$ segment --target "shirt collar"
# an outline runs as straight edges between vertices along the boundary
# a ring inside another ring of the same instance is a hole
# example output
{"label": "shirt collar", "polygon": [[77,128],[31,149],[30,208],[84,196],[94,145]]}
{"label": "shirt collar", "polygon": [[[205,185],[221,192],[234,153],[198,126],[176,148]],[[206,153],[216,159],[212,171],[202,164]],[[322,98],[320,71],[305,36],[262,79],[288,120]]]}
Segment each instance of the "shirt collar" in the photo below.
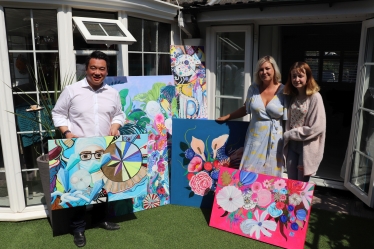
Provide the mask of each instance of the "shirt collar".
{"label": "shirt collar", "polygon": [[[89,85],[86,76],[82,81],[82,87],[88,88],[86,87],[88,87],[92,89],[90,85]],[[104,81],[102,85],[98,90],[102,89],[104,89],[102,90],[107,89],[108,86]]]}

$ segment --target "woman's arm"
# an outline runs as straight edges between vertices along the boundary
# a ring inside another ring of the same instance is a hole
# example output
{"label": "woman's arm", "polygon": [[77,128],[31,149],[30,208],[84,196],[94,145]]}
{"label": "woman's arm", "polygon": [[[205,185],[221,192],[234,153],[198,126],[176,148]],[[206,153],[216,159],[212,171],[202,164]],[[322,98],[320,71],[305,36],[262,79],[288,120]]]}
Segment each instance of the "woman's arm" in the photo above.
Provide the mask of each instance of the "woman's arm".
{"label": "woman's arm", "polygon": [[231,113],[224,116],[220,117],[215,120],[219,121],[226,121],[243,117],[244,116],[248,113],[246,113],[246,108],[244,104],[242,107],[241,107],[235,111]]}

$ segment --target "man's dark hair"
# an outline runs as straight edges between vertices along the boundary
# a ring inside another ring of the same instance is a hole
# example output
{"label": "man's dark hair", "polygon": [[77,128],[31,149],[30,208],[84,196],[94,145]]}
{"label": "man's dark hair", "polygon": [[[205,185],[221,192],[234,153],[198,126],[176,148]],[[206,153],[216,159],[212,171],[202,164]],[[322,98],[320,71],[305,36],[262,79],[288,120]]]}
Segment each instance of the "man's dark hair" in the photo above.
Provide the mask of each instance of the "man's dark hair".
{"label": "man's dark hair", "polygon": [[108,55],[100,51],[96,51],[92,52],[89,56],[87,56],[85,63],[86,69],[87,71],[90,59],[94,58],[95,59],[101,59],[106,61],[107,69],[108,71],[109,65],[109,59]]}

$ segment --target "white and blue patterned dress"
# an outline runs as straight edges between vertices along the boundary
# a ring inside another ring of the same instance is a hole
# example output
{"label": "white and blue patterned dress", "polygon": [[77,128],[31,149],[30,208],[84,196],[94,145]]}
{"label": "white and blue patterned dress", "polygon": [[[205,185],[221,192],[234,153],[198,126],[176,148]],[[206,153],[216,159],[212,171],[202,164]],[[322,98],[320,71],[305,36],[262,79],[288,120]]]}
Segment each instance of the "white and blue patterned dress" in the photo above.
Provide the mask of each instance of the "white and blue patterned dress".
{"label": "white and blue patterned dress", "polygon": [[286,101],[288,96],[284,95],[283,92],[284,85],[280,86],[272,100],[265,107],[261,97],[259,88],[257,84],[252,84],[248,90],[246,102],[246,110],[248,114],[252,114],[251,120],[247,131],[244,151],[240,166],[240,169],[273,176],[281,177],[282,171],[284,165],[282,152],[283,146],[283,134],[282,121],[287,119],[287,106]]}

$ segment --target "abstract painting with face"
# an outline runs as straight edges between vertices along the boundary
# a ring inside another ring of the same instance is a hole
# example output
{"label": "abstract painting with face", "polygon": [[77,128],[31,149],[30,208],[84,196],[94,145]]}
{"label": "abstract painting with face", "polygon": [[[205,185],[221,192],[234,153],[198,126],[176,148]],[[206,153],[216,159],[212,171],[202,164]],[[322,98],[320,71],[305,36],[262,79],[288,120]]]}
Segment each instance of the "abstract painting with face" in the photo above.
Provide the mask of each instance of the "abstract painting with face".
{"label": "abstract painting with face", "polygon": [[132,198],[143,195],[147,195],[148,180],[147,173],[148,152],[147,148],[148,140],[148,135],[144,134],[142,135],[130,135],[114,137],[111,136],[105,137],[81,138],[71,139],[49,140],[50,176],[50,186],[52,210],[86,205],[104,201],[111,201]]}

